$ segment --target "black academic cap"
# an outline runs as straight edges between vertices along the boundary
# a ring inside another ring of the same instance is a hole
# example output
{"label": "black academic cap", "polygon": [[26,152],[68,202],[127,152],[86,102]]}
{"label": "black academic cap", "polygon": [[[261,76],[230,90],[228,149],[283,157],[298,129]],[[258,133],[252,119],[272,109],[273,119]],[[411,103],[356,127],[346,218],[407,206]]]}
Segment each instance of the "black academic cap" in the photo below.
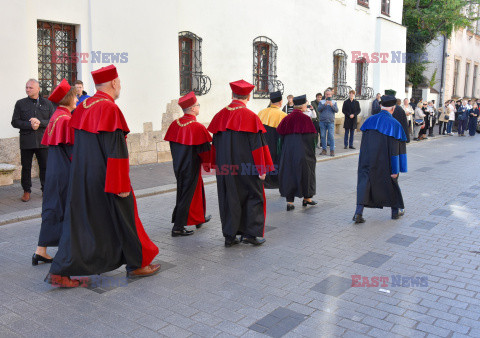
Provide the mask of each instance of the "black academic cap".
{"label": "black academic cap", "polygon": [[279,91],[275,91],[277,92],[271,92],[270,95],[270,99],[272,103],[280,102],[282,99],[282,93]]}
{"label": "black academic cap", "polygon": [[293,102],[295,106],[300,106],[306,103],[306,94],[304,95],[298,96],[293,98]]}
{"label": "black academic cap", "polygon": [[389,95],[384,95],[381,97],[381,101],[380,104],[384,107],[392,107],[396,105],[396,100],[395,96]]}

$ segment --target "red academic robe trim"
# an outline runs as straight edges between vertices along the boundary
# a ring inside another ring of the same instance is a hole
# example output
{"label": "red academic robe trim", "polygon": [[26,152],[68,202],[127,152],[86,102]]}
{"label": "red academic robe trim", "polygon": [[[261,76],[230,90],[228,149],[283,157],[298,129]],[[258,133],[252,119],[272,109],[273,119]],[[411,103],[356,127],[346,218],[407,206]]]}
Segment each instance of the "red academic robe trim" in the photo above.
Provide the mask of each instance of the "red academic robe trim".
{"label": "red academic robe trim", "polygon": [[213,134],[228,130],[256,133],[260,132],[267,133],[259,117],[252,111],[246,108],[245,104],[234,99],[228,107],[224,108],[214,116],[207,130]]}
{"label": "red academic robe trim", "polygon": [[130,131],[123,115],[120,109],[114,102],[113,98],[104,92],[96,91],[95,95],[81,102],[77,107],[72,117],[70,124],[73,128],[86,131],[92,133],[97,133],[102,131],[107,132],[113,132],[119,129],[128,134]]}
{"label": "red academic robe trim", "polygon": [[190,205],[187,223],[187,225],[196,225],[200,224],[205,223],[206,202],[204,195],[203,180],[201,174],[201,170],[198,178],[195,192]]}
{"label": "red academic robe trim", "polygon": [[198,145],[213,141],[211,136],[204,125],[196,121],[196,116],[189,114],[185,114],[184,116],[172,122],[168,129],[164,139],[166,141],[174,142],[179,143],[185,145]]}
{"label": "red academic robe trim", "polygon": [[135,223],[137,234],[139,238],[142,248],[142,263],[141,267],[148,266],[159,252],[158,247],[151,241],[149,237],[145,231],[138,214],[136,199],[133,190],[130,189],[133,196],[134,204],[134,209]]}
{"label": "red academic robe trim", "polygon": [[211,166],[211,151],[206,151],[198,154],[202,162],[202,165],[204,169],[206,172],[210,172]]}
{"label": "red academic robe trim", "polygon": [[70,112],[67,108],[62,107],[58,107],[50,119],[50,121],[44,133],[41,144],[46,146],[64,144],[73,145],[74,141],[74,130],[69,124],[70,120],[72,116]]}
{"label": "red academic robe trim", "polygon": [[253,157],[255,165],[260,176],[268,172],[274,171],[275,170],[272,158],[269,150],[268,145],[266,145],[253,151],[252,152]]}
{"label": "red academic robe trim", "polygon": [[105,184],[105,192],[109,193],[118,194],[124,192],[131,192],[131,185],[129,177],[129,158],[108,158],[107,162],[107,166]]}

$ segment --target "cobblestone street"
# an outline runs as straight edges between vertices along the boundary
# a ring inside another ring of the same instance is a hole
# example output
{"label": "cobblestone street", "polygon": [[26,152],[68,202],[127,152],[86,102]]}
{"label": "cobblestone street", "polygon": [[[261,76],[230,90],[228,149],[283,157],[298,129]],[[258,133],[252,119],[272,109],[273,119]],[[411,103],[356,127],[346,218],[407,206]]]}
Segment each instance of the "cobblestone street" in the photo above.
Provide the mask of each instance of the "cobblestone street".
{"label": "cobblestone street", "polygon": [[[372,336],[443,337],[480,336],[480,198],[480,136],[472,137],[442,137],[408,145],[409,173],[401,175],[399,180],[406,206],[406,215],[398,220],[390,220],[390,210],[365,209],[366,224],[356,225],[351,221],[355,208],[358,155],[317,163],[317,206],[302,208],[300,200],[296,200],[296,210],[286,213],[286,201],[275,190],[266,191],[267,203],[266,243],[259,247],[243,244],[226,249],[223,244],[215,183],[206,185],[207,209],[213,219],[192,236],[172,238],[170,220],[175,201],[175,191],[138,199],[139,214],[147,232],[160,249],[158,260],[162,265],[162,271],[153,277],[126,282],[124,267],[95,279],[98,283],[75,289],[56,289],[43,282],[50,265],[31,266],[30,260],[36,246],[40,225],[39,218],[0,226],[0,337],[90,336],[158,336],[177,337],[202,336],[285,337]],[[352,288],[352,278],[364,286]],[[384,285],[371,286],[375,280],[386,281]],[[52,256],[56,251],[47,249]]]}

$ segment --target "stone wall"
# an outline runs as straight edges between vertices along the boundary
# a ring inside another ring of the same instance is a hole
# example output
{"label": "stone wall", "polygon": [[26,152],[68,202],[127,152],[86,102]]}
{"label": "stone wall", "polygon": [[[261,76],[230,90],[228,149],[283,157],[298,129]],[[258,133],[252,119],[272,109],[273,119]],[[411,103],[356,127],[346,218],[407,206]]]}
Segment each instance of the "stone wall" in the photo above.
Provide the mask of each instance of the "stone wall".
{"label": "stone wall", "polygon": [[[13,137],[11,138],[6,138],[0,139],[0,163],[12,164],[16,166],[13,176],[14,180],[20,179],[21,175],[20,147],[19,146],[19,137]],[[34,156],[34,162],[32,166],[32,176],[37,177],[39,172],[37,162]]]}

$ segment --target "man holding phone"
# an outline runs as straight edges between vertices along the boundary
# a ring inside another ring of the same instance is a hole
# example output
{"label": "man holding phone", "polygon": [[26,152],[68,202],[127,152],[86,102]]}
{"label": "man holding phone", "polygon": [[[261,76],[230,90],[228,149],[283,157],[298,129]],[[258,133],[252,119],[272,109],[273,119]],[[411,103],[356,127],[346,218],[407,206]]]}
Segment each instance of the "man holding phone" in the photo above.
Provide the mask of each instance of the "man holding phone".
{"label": "man holding phone", "polygon": [[332,98],[333,93],[329,88],[325,92],[325,99],[320,101],[318,105],[319,118],[320,134],[321,139],[322,149],[321,155],[327,155],[327,146],[326,133],[328,129],[328,143],[330,147],[330,156],[335,156],[335,143],[334,139],[335,119],[335,115],[338,111],[337,103]]}

